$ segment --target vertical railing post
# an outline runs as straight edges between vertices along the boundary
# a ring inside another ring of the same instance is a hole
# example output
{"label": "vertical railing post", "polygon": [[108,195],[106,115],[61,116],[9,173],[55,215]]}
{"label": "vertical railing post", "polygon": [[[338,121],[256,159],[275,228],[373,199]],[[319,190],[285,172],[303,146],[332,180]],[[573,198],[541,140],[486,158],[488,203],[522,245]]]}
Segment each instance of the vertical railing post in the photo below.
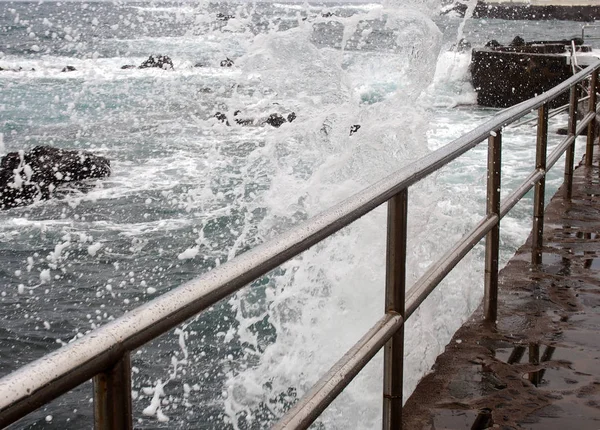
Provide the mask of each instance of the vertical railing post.
{"label": "vertical railing post", "polygon": [[486,236],[485,274],[484,317],[486,321],[494,323],[497,318],[499,249],[500,225],[499,226],[500,202],[501,172],[501,153],[502,133],[500,129],[493,132],[488,141],[487,195],[487,199],[486,212],[488,216],[493,215],[498,215],[498,222],[490,231]]}
{"label": "vertical railing post", "polygon": [[575,136],[575,138],[573,142],[566,151],[564,179],[565,193],[565,199],[571,199],[572,195],[574,161],[577,119],[578,95],[578,90],[577,85],[573,85],[570,90],[569,116],[568,131],[569,136]]}
{"label": "vertical railing post", "polygon": [[[407,242],[407,189],[392,197],[388,202],[386,284],[385,311],[400,314],[404,319],[405,311],[406,254]],[[383,430],[401,430],[402,426],[404,337],[404,324],[386,344],[384,348],[383,414]]]}
{"label": "vertical railing post", "polygon": [[548,115],[548,105],[547,103],[538,108],[537,140],[536,149],[536,170],[541,170],[544,175],[535,185],[534,200],[533,228],[532,235],[532,264],[540,264],[542,261],[542,254],[544,219],[545,199],[545,183],[546,169],[547,147]]}
{"label": "vertical railing post", "polygon": [[131,370],[130,355],[127,351],[123,356],[115,365],[104,372],[96,375],[93,380],[94,384],[94,425],[95,430],[132,430]]}
{"label": "vertical railing post", "polygon": [[[595,138],[596,119],[595,118],[588,124],[587,137],[586,149],[585,164],[587,166],[592,166],[593,153],[594,151],[593,146]],[[589,112],[596,112],[596,102],[597,98],[596,96],[598,80],[598,70],[595,70],[592,74],[590,88],[589,108]]]}
{"label": "vertical railing post", "polygon": [[[538,366],[540,362],[540,347],[539,343],[531,343],[529,346],[529,364],[534,366]],[[540,385],[541,379],[541,370],[537,369],[529,373],[529,380],[536,386]]]}

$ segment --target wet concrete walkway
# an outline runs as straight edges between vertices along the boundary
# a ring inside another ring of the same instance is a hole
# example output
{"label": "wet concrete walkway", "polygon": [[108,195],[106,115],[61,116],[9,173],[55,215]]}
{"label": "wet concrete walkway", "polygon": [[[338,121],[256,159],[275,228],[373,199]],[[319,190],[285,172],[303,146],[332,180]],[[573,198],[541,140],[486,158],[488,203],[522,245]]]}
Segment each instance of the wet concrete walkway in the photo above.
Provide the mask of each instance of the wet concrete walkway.
{"label": "wet concrete walkway", "polygon": [[543,264],[536,266],[530,263],[530,238],[500,273],[500,286],[497,327],[483,325],[481,308],[456,334],[444,353],[438,358],[431,373],[423,379],[405,405],[403,429],[483,429],[487,428],[563,430],[567,429],[600,430],[600,171],[597,158],[592,168],[581,166],[575,170],[573,197],[570,202],[562,197],[564,190],[560,189],[549,204],[545,219]]}

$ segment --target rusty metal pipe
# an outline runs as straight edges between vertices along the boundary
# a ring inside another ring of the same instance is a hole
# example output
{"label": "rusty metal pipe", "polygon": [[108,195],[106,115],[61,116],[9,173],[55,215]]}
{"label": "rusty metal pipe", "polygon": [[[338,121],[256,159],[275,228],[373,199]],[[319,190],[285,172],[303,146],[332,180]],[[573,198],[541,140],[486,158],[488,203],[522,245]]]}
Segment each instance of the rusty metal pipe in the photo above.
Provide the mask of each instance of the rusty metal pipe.
{"label": "rusty metal pipe", "polygon": [[[543,232],[544,222],[545,196],[545,175],[535,183],[534,202],[533,226],[532,233],[532,264],[540,264],[542,260]],[[538,110],[538,123],[536,149],[536,169],[546,172],[547,146],[548,118],[548,105],[544,104]]]}
{"label": "rusty metal pipe", "polygon": [[[566,151],[564,176],[565,194],[565,199],[571,199],[572,194],[573,174],[574,163],[575,145],[571,144]],[[578,95],[578,91],[577,86],[572,86],[570,92],[569,115],[568,131],[569,137],[573,136],[573,143],[575,142],[577,134],[577,117]]]}
{"label": "rusty metal pipe", "polygon": [[[484,278],[485,282],[484,289],[484,317],[486,321],[495,323],[497,316],[498,288],[499,247],[500,229],[499,220],[491,229],[486,236],[485,271]],[[486,212],[487,216],[496,215],[500,221],[501,158],[502,131],[499,129],[492,133],[488,140],[487,188],[487,199]]]}
{"label": "rusty metal pipe", "polygon": [[[407,253],[407,237],[408,195],[406,189],[388,201],[387,253],[386,258],[386,289],[385,312],[398,314],[405,318],[406,257]],[[404,351],[404,327],[401,327],[386,344],[384,350],[383,393],[383,411],[382,428],[388,430],[402,428],[403,383]]]}
{"label": "rusty metal pipe", "polygon": [[95,430],[129,430],[133,429],[132,422],[131,374],[131,367],[130,354],[126,353],[116,364],[109,369],[96,375],[93,380],[94,384],[94,426]]}
{"label": "rusty metal pipe", "polygon": [[[594,150],[593,145],[596,137],[595,132],[597,120],[596,122],[595,116],[593,120],[588,126],[587,135],[586,150],[585,165],[589,167],[592,163]],[[592,113],[596,112],[597,95],[598,85],[598,71],[597,69],[592,72],[591,76],[590,89],[589,112]]]}

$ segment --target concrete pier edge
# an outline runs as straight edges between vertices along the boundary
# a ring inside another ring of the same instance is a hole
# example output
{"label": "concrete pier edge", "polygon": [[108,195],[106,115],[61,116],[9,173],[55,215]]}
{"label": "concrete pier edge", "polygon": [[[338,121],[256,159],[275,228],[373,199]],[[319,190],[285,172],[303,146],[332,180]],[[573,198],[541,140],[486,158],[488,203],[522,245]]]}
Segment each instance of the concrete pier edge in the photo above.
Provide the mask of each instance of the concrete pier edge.
{"label": "concrete pier edge", "polygon": [[545,217],[543,259],[540,265],[531,265],[531,235],[500,273],[498,319],[495,325],[483,324],[481,306],[463,327],[458,330],[443,354],[439,356],[430,374],[423,378],[403,408],[403,429],[482,429],[489,428],[512,429],[600,429],[600,177],[599,160],[596,156],[592,168],[581,164],[575,169],[572,200],[566,200],[563,186],[559,189],[546,208]]}

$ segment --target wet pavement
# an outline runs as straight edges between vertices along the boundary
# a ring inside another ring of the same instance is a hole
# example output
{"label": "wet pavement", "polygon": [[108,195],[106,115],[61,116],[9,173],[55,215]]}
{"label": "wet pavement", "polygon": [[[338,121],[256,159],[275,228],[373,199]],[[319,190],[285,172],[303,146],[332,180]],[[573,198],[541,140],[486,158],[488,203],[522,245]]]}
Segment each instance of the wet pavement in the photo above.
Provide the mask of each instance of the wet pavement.
{"label": "wet pavement", "polygon": [[531,265],[531,237],[500,273],[498,320],[495,326],[483,324],[481,308],[455,335],[443,354],[437,360],[431,373],[423,379],[405,405],[403,416],[405,429],[549,429],[600,430],[600,172],[597,159],[593,168],[580,167],[575,170],[573,196],[570,202],[563,198],[564,189],[560,188],[546,209],[542,265]]}

